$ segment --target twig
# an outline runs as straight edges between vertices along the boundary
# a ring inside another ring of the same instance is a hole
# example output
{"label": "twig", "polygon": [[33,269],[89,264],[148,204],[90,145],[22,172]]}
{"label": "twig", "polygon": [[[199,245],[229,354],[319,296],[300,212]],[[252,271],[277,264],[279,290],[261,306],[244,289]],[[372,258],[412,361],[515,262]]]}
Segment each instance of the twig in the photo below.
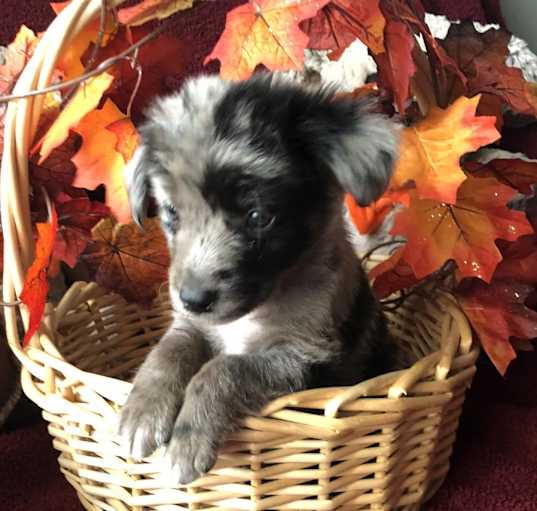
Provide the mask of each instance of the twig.
{"label": "twig", "polygon": [[12,302],[6,302],[0,301],[0,306],[3,307],[17,307],[23,303],[19,300]]}
{"label": "twig", "polygon": [[140,63],[138,60],[138,49],[136,49],[134,55],[131,57],[127,57],[130,63],[132,68],[137,72],[137,79],[134,87],[130,96],[127,108],[126,115],[127,117],[131,117],[131,111],[134,100],[138,92],[141,83],[142,77],[142,68]]}
{"label": "twig", "polygon": [[15,94],[0,96],[0,104],[19,99],[41,95],[60,90],[82,83],[95,76],[101,74],[121,60],[126,58],[133,52],[160,34],[168,27],[164,24],[158,27],[153,31],[145,36],[125,50],[117,55],[104,61],[94,69],[76,78],[58,83],[39,89],[34,90],[21,94]]}

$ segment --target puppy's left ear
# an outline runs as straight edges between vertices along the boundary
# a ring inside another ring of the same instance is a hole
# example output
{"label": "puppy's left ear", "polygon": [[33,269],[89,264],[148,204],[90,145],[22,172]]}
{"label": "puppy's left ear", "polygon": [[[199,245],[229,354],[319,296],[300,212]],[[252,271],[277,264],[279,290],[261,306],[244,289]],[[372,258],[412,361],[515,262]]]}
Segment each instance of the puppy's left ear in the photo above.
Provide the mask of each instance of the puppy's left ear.
{"label": "puppy's left ear", "polygon": [[328,93],[310,112],[312,116],[301,126],[306,128],[311,138],[309,146],[314,156],[322,161],[331,169],[344,191],[349,192],[360,206],[367,206],[381,196],[388,186],[398,153],[399,127],[385,116],[371,112],[371,103],[362,100],[336,99]]}
{"label": "puppy's left ear", "polygon": [[141,228],[147,215],[149,199],[149,189],[148,170],[151,164],[148,160],[146,147],[142,143],[135,151],[133,156],[127,164],[124,170],[124,179],[127,186],[130,206],[134,220]]}

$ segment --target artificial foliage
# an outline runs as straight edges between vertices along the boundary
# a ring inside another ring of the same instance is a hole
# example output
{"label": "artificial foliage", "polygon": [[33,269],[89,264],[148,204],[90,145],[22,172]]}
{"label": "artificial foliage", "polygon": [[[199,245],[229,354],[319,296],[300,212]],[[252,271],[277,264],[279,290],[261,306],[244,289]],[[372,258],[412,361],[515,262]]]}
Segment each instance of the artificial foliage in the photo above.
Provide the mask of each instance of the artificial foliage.
{"label": "artificial foliage", "polygon": [[[519,194],[531,195],[537,180],[537,163],[503,152],[501,158],[484,161],[477,151],[486,146],[501,146],[503,129],[537,117],[537,85],[524,80],[521,70],[507,66],[509,34],[503,29],[476,30],[471,23],[453,24],[444,40],[436,39],[430,32],[420,0],[259,0],[246,2],[228,11],[224,31],[204,63],[218,60],[223,78],[243,80],[263,66],[272,71],[301,70],[305,49],[324,50],[336,61],[353,41],[360,38],[377,64],[376,82],[353,92],[356,96],[370,95],[382,111],[402,124],[400,154],[389,189],[376,203],[362,209],[348,196],[345,201],[358,230],[364,235],[385,227],[390,218],[395,241],[391,256],[371,272],[371,279],[380,299],[419,290],[432,283],[447,286],[456,295],[484,348],[500,372],[504,374],[518,347],[525,347],[537,334],[537,318],[533,297],[537,280],[537,238],[525,214],[508,205]],[[145,0],[114,10],[104,2],[101,15],[74,40],[57,64],[52,80],[58,87],[43,95],[43,111],[30,155],[31,214],[35,229],[38,256],[28,271],[21,299],[31,312],[26,341],[34,334],[42,315],[47,292],[47,279],[65,265],[74,267],[82,262],[94,280],[128,299],[149,303],[166,278],[167,247],[155,219],[149,219],[144,231],[137,230],[130,217],[122,170],[138,144],[136,127],[150,98],[167,91],[166,76],[184,73],[184,47],[179,39],[164,30],[171,19],[180,23],[181,10],[198,8],[192,0]],[[5,101],[41,37],[23,26],[5,53],[5,62],[0,68],[0,92]],[[52,6],[59,13],[64,3]]]}

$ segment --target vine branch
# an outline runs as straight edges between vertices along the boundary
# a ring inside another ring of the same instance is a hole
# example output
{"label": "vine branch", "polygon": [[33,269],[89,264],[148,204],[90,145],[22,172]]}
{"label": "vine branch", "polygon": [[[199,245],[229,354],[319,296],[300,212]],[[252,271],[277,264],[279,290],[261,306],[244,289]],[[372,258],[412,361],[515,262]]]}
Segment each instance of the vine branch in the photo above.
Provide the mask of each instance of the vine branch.
{"label": "vine branch", "polygon": [[0,104],[15,100],[41,95],[79,85],[87,80],[104,72],[113,66],[121,60],[129,58],[130,54],[165,31],[167,24],[162,24],[154,30],[126,49],[122,52],[115,56],[105,60],[94,69],[85,73],[78,77],[73,79],[64,81],[39,89],[32,90],[25,93],[0,96]]}

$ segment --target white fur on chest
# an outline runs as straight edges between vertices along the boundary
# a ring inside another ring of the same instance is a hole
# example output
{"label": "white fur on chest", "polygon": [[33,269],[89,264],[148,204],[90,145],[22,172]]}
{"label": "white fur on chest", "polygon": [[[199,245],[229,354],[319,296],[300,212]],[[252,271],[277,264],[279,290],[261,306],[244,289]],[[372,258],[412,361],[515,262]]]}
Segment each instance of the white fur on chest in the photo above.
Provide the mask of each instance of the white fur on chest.
{"label": "white fur on chest", "polygon": [[262,343],[264,329],[261,322],[250,316],[245,316],[235,321],[215,327],[216,332],[222,344],[223,351],[227,354],[233,354],[237,355],[247,353],[252,351]]}

